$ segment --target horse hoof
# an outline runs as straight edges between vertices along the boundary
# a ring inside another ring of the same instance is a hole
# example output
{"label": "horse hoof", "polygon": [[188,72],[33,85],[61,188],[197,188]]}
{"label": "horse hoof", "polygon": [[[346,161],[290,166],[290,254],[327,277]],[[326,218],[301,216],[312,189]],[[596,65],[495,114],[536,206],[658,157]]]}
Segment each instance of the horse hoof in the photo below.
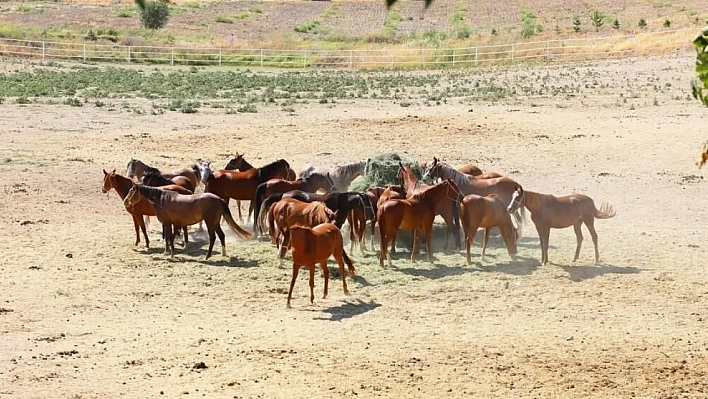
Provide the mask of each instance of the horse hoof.
{"label": "horse hoof", "polygon": [[291,309],[292,308],[290,303],[287,303],[286,306],[287,309]]}

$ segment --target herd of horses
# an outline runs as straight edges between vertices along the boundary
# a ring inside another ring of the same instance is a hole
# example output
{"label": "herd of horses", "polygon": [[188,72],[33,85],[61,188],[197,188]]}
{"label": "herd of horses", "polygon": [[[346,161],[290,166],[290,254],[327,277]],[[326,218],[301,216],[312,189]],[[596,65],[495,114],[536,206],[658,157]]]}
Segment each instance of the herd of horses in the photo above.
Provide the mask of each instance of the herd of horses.
{"label": "herd of horses", "polygon": [[[133,219],[137,246],[142,232],[147,248],[149,244],[145,220],[154,215],[161,224],[166,253],[174,257],[174,238],[182,234],[184,247],[188,244],[187,226],[198,224],[206,226],[210,242],[206,257],[210,258],[217,235],[222,246],[222,255],[226,256],[225,235],[221,227],[222,218],[237,236],[244,238],[267,235],[276,247],[281,266],[287,250],[292,251],[293,271],[287,302],[289,308],[293,289],[300,267],[308,267],[310,275],[310,300],[314,302],[314,274],[317,263],[321,266],[325,280],[324,293],[326,298],[328,287],[327,259],[334,257],[338,264],[345,294],[347,290],[346,276],[356,273],[353,264],[346,252],[340,228],[349,223],[350,254],[357,244],[363,254],[366,250],[366,224],[370,224],[370,246],[374,250],[375,227],[378,223],[380,266],[391,265],[391,252],[395,252],[395,241],[398,230],[410,230],[413,234],[411,261],[415,263],[422,234],[428,261],[433,262],[432,240],[434,219],[439,214],[447,225],[445,245],[447,250],[450,234],[454,237],[456,249],[461,250],[460,230],[464,233],[467,263],[472,264],[471,248],[478,229],[484,229],[481,256],[483,262],[491,228],[498,228],[510,257],[514,259],[527,209],[537,230],[541,245],[541,264],[548,264],[548,246],[550,230],[574,227],[577,245],[573,261],[577,261],[583,239],[581,227],[584,223],[591,234],[595,251],[595,263],[599,262],[598,240],[593,220],[612,218],[616,213],[611,204],[603,203],[598,210],[590,197],[580,194],[558,197],[526,190],[513,179],[495,172],[484,172],[471,163],[457,169],[435,158],[428,164],[422,164],[424,173],[437,183],[429,185],[418,179],[409,166],[399,163],[397,174],[400,184],[369,188],[362,192],[347,191],[353,180],[364,173],[369,159],[350,163],[331,169],[309,164],[297,175],[286,160],[280,159],[257,168],[246,161],[243,154],[236,154],[220,169],[212,169],[211,162],[199,160],[192,166],[170,172],[163,172],[136,159],[130,159],[125,176],[104,170],[103,192],[116,191],[123,200],[124,206]],[[253,217],[253,232],[248,231],[239,225],[231,213],[228,202],[237,200],[238,220],[243,224],[240,201],[250,201],[248,218]],[[204,192],[196,192],[201,183]]]}

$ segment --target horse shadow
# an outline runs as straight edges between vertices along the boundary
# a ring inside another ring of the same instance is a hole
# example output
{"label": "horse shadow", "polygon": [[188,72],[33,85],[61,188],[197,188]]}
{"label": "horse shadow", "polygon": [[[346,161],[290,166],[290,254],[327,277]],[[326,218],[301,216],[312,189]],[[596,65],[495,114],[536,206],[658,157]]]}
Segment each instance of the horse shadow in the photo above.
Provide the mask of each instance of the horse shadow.
{"label": "horse shadow", "polygon": [[347,301],[342,304],[322,309],[322,312],[331,314],[329,317],[315,317],[314,320],[339,321],[363,314],[382,306],[374,301],[365,302],[358,299],[354,301]]}
{"label": "horse shadow", "polygon": [[[421,277],[434,280],[450,276],[455,276],[470,273],[478,272],[478,269],[458,266],[449,266],[438,263],[433,263],[432,268],[398,267],[394,265],[389,268],[408,275],[416,277]],[[420,261],[424,263],[428,261]]]}
{"label": "horse shadow", "polygon": [[641,273],[643,269],[631,266],[617,266],[606,264],[597,264],[599,265],[583,266],[561,265],[560,268],[564,270],[568,275],[568,279],[574,282],[580,282],[607,274],[636,274]]}
{"label": "horse shadow", "polygon": [[[533,274],[540,266],[539,260],[535,258],[518,256],[518,254],[514,261],[510,260],[506,263],[502,263],[492,266],[485,266],[477,262],[479,267],[477,270],[484,272],[503,273],[518,276],[525,276]],[[486,257],[490,257],[490,255],[486,255]]]}
{"label": "horse shadow", "polygon": [[[363,286],[372,286],[372,284],[358,273],[353,276],[349,275],[347,276],[349,280],[359,284]],[[330,276],[329,274],[330,279],[334,279],[337,280],[341,278],[341,276],[337,265],[328,265],[327,266],[329,270]]]}
{"label": "horse shadow", "polygon": [[231,267],[248,268],[257,267],[261,264],[257,261],[252,259],[242,259],[229,256],[225,258],[220,256],[220,254],[215,254],[216,258],[214,257],[208,260],[204,259],[194,260],[198,263],[209,266],[226,267]]}

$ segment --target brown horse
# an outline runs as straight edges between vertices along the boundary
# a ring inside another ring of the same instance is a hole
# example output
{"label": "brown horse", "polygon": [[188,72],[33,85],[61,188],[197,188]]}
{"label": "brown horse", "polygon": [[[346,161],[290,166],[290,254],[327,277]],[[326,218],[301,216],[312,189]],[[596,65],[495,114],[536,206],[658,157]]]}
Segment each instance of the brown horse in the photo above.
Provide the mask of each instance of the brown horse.
{"label": "brown horse", "polygon": [[344,263],[347,264],[349,275],[355,275],[355,269],[351,260],[344,250],[342,236],[340,231],[333,223],[324,223],[311,227],[296,225],[290,227],[290,231],[293,262],[293,271],[286,305],[289,309],[294,285],[301,267],[307,267],[309,271],[310,301],[314,305],[314,276],[315,266],[319,263],[323,273],[324,281],[324,289],[323,300],[328,294],[329,271],[327,265],[327,261],[330,257],[334,257],[338,265],[342,280],[344,293],[348,294],[346,279],[347,273],[344,269]]}
{"label": "brown horse", "polygon": [[[435,207],[436,214],[441,216],[445,222],[447,226],[444,249],[446,251],[448,247],[449,235],[452,233],[455,240],[456,249],[461,249],[460,236],[460,231],[458,207],[459,204],[455,201],[448,199],[444,199]],[[398,177],[403,181],[403,185],[406,192],[406,197],[409,198],[426,190],[431,187],[423,182],[419,181],[410,167],[399,162],[399,166]]]}
{"label": "brown horse", "polygon": [[259,216],[263,202],[268,197],[274,194],[287,192],[296,190],[305,192],[314,193],[321,189],[327,193],[331,191],[334,187],[333,183],[329,175],[324,175],[317,173],[312,173],[307,178],[290,181],[283,179],[270,179],[258,185],[254,195],[254,217],[253,232],[259,234],[258,225]]}
{"label": "brown horse", "polygon": [[479,227],[484,228],[484,233],[481,256],[481,261],[484,262],[486,248],[488,243],[489,233],[493,227],[498,227],[500,231],[510,257],[514,259],[517,252],[518,230],[514,227],[506,205],[497,195],[491,194],[485,197],[472,194],[464,197],[460,207],[460,217],[465,235],[466,250],[467,256],[467,265],[471,264],[471,257],[470,250]]}
{"label": "brown horse", "polygon": [[324,203],[317,201],[310,203],[303,202],[292,198],[287,198],[279,201],[269,209],[268,221],[269,225],[269,233],[271,236],[271,241],[278,244],[278,256],[280,260],[280,266],[282,266],[284,256],[290,244],[289,227],[298,224],[313,227],[319,224],[329,222],[334,222],[338,213],[330,211]]}
{"label": "brown horse", "polygon": [[141,182],[144,174],[150,172],[155,172],[168,179],[171,179],[176,176],[183,176],[190,180],[192,184],[192,192],[198,186],[199,182],[198,175],[195,171],[199,169],[195,164],[190,167],[178,169],[171,172],[161,172],[156,168],[147,165],[141,161],[136,159],[131,159],[127,165],[127,169],[126,176],[132,179],[136,178]]}
{"label": "brown horse", "polygon": [[[482,196],[486,196],[490,194],[495,194],[505,203],[509,203],[514,192],[522,186],[509,177],[504,177],[485,179],[461,173],[448,165],[435,158],[433,162],[426,172],[433,178],[452,179],[456,184],[462,194],[465,195],[474,194]],[[521,217],[516,214],[517,221]]]}
{"label": "brown horse", "polygon": [[[381,187],[373,187],[366,190],[363,194],[368,200],[363,200],[363,207],[353,208],[347,217],[350,227],[350,239],[352,246],[356,240],[359,244],[361,251],[367,251],[365,238],[366,220],[371,221],[370,230],[371,235],[370,242],[372,250],[375,250],[374,244],[376,217],[379,202],[382,203],[389,199],[405,198],[404,191],[401,186],[389,186],[390,190],[386,191],[387,188]],[[392,240],[392,252],[395,252],[395,240]]]}
{"label": "brown horse", "polygon": [[[239,154],[237,151],[227,162],[223,169],[223,170],[246,171],[254,168],[254,166],[247,162],[244,157],[245,153]],[[292,168],[288,168],[288,172],[285,179],[292,181],[296,179],[296,173]],[[239,217],[239,221],[243,222],[240,200],[236,200]],[[250,219],[253,209],[253,205],[249,200],[249,211],[248,215]]]}
{"label": "brown horse", "polygon": [[[415,258],[418,248],[420,232],[424,230],[425,236],[428,261],[433,262],[431,247],[433,221],[435,217],[435,207],[445,198],[449,198],[456,202],[460,196],[459,190],[452,180],[446,179],[432,187],[410,198],[389,200],[379,206],[377,213],[377,219],[379,224],[380,246],[380,266],[384,268],[384,260],[387,256],[387,245],[395,236],[396,230],[413,230],[413,248],[411,254],[411,261],[415,263]],[[389,266],[392,260],[388,255]]]}
{"label": "brown horse", "polygon": [[[143,216],[156,216],[154,207],[147,201],[141,201],[126,209],[131,215],[133,219],[136,237],[135,246],[139,245],[140,241],[140,231],[142,230],[146,245],[149,249],[149,240],[146,231],[146,227]],[[109,173],[103,169],[104,177],[102,189],[102,193],[108,193],[112,188],[116,191],[122,200],[125,198],[133,185],[133,181],[126,177],[117,174],[115,169]],[[180,186],[172,185],[162,187],[163,189],[173,191],[182,194],[192,194],[192,192]],[[182,227],[184,235],[184,245],[188,244],[187,226]],[[173,226],[176,229],[180,226]]]}
{"label": "brown horse", "polygon": [[204,193],[188,195],[181,195],[177,193],[135,183],[124,200],[126,207],[133,206],[141,201],[142,196],[154,206],[157,218],[162,223],[165,236],[166,253],[168,252],[174,258],[174,238],[170,226],[174,225],[183,226],[189,226],[204,220],[210,240],[206,260],[211,256],[216,236],[218,234],[222,247],[222,256],[226,256],[225,235],[219,224],[222,216],[235,234],[243,238],[251,238],[252,234],[239,226],[234,220],[225,201],[210,193]]}
{"label": "brown horse", "polygon": [[180,175],[175,176],[170,178],[166,178],[155,169],[152,169],[145,172],[142,177],[142,184],[153,187],[160,187],[170,185],[175,185],[180,186],[194,193],[196,188],[195,184],[188,178],[184,176]]}
{"label": "brown horse", "polygon": [[541,263],[545,266],[548,262],[548,253],[550,229],[560,229],[573,226],[576,236],[577,245],[573,262],[578,260],[583,238],[581,227],[584,222],[589,231],[594,245],[595,253],[595,264],[599,263],[598,237],[594,227],[594,219],[608,219],[617,215],[614,207],[608,203],[601,203],[600,210],[596,208],[593,199],[588,196],[580,194],[574,194],[561,197],[556,197],[552,195],[535,193],[518,188],[513,194],[508,207],[508,212],[514,212],[523,205],[531,212],[531,218],[535,225],[538,232],[542,251]]}
{"label": "brown horse", "polygon": [[479,179],[486,179],[502,177],[502,175],[496,172],[484,172],[478,167],[474,164],[466,164],[456,170],[462,173],[474,176]]}
{"label": "brown horse", "polygon": [[255,168],[240,172],[225,170],[212,171],[209,161],[201,164],[201,178],[205,185],[205,192],[213,193],[225,200],[228,205],[229,199],[242,200],[252,200],[259,184],[274,178],[282,178],[287,176],[290,165],[283,158],[259,168]]}

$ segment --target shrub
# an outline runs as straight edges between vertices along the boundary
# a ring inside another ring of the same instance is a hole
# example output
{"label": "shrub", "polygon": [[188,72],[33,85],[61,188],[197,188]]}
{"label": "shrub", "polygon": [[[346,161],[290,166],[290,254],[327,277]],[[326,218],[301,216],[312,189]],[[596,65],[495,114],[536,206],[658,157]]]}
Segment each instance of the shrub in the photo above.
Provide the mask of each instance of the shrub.
{"label": "shrub", "polygon": [[596,31],[604,24],[605,15],[601,12],[602,11],[597,10],[595,10],[591,16],[591,20],[594,27],[595,25]]}
{"label": "shrub", "polygon": [[99,38],[98,37],[96,33],[92,30],[89,30],[86,35],[85,38],[86,40],[95,41]]}
{"label": "shrub", "polygon": [[81,107],[84,105],[83,104],[78,98],[74,97],[68,97],[70,98],[66,98],[63,103],[64,105],[68,105],[76,107]]}
{"label": "shrub", "polygon": [[234,22],[231,18],[223,16],[217,16],[215,20],[215,22],[220,23],[224,23],[231,24]]}
{"label": "shrub", "polygon": [[244,104],[241,106],[237,108],[237,112],[242,113],[257,113],[257,109],[256,109],[255,105],[248,103],[250,104]]}
{"label": "shrub", "polygon": [[153,0],[144,2],[144,6],[141,10],[141,22],[144,28],[155,30],[159,29],[165,26],[169,19],[169,8],[166,0]]}
{"label": "shrub", "polygon": [[123,18],[128,18],[132,16],[133,12],[133,10],[129,8],[122,8],[118,10],[117,15],[118,17]]}
{"label": "shrub", "polygon": [[15,102],[18,104],[29,104],[30,102],[30,100],[25,96],[21,96],[17,97]]}
{"label": "shrub", "polygon": [[667,19],[666,19],[663,24],[664,27],[669,28],[671,25],[671,21]]}
{"label": "shrub", "polygon": [[620,24],[618,20],[618,19],[615,18],[613,23],[612,25],[613,29],[617,29],[616,30],[620,28]]}
{"label": "shrub", "polygon": [[522,23],[522,27],[521,36],[524,38],[529,38],[543,31],[543,28],[541,24],[537,22],[536,16],[532,13],[527,11],[522,11],[522,15],[521,19]]}
{"label": "shrub", "polygon": [[641,28],[645,28],[647,25],[647,23],[645,19],[643,18],[641,18],[638,23],[638,26]]}
{"label": "shrub", "polygon": [[575,16],[573,20],[573,29],[575,32],[579,32],[581,29],[581,22],[578,16]]}

